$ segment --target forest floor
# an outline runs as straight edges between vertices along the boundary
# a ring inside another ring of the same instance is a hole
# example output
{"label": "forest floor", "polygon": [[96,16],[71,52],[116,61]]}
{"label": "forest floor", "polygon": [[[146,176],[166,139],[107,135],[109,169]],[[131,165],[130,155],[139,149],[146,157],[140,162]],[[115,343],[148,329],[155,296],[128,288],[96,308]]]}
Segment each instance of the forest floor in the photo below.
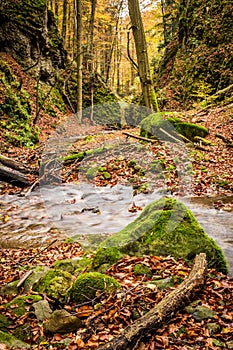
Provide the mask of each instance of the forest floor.
{"label": "forest floor", "polygon": [[[132,181],[135,191],[141,190],[145,192],[151,189],[147,186],[149,170],[145,164],[136,169],[130,160],[140,164],[141,152],[137,146],[143,147],[143,155],[148,162],[155,158],[161,160],[163,177],[156,182],[156,186],[162,186],[174,196],[187,194],[197,197],[213,198],[212,204],[217,210],[233,211],[232,193],[233,189],[233,148],[215,135],[220,134],[232,143],[233,131],[233,107],[229,106],[196,111],[186,112],[186,119],[209,128],[209,135],[205,138],[213,144],[206,146],[201,144],[189,149],[189,159],[192,164],[192,177],[191,188],[180,187],[173,158],[162,144],[153,144],[125,137],[124,131],[138,135],[138,128],[123,130],[110,130],[103,126],[91,126],[87,124],[79,127],[78,134],[86,137],[73,143],[70,153],[86,152],[90,150],[97,149],[107,143],[113,143],[115,152],[95,154],[95,163],[99,166],[95,176],[87,181],[94,181],[97,186],[113,186],[120,182]],[[120,295],[100,295],[100,309],[95,308],[91,302],[86,305],[66,304],[64,308],[78,316],[83,321],[83,326],[77,333],[45,335],[42,322],[38,322],[31,312],[30,300],[28,300],[28,311],[23,317],[17,317],[14,313],[14,304],[10,312],[1,306],[1,313],[11,319],[12,323],[7,330],[13,334],[16,327],[26,325],[23,339],[35,349],[95,349],[101,344],[119,334],[121,330],[155,306],[168,293],[178,286],[177,284],[164,290],[152,289],[144,282],[150,282],[150,278],[143,276],[135,276],[133,272],[135,264],[142,263],[151,268],[153,274],[166,278],[170,276],[177,276],[177,281],[186,277],[191,267],[181,260],[176,261],[170,257],[145,257],[139,258],[125,257],[109,269],[106,273],[117,279],[123,288]],[[212,318],[200,319],[183,307],[173,316],[172,320],[153,332],[148,339],[141,339],[136,350],[165,349],[169,350],[204,349],[208,350],[225,349],[233,349],[233,310],[232,306],[233,286],[233,279],[214,270],[209,270],[204,288],[197,293],[194,298],[193,307],[201,305],[213,311]],[[78,243],[56,243],[42,251],[38,248],[24,249],[0,249],[0,284],[4,285],[20,278],[29,267],[41,265],[52,266],[56,260],[82,256],[83,251]],[[39,144],[33,148],[15,147],[5,141],[4,130],[0,130],[1,150],[3,154],[38,170],[42,155],[49,136],[55,130],[50,126],[54,121],[45,115],[38,121],[41,131]],[[78,182],[80,174],[79,170],[84,167],[84,162],[75,160],[64,164],[61,175],[64,182]],[[24,194],[25,190],[1,183],[1,194]],[[0,296],[1,305],[13,298]],[[32,182],[38,179],[37,175],[33,175],[29,177]],[[119,147],[126,152],[127,156],[122,157]],[[0,350],[8,349],[4,345],[0,344]],[[26,82],[24,88],[31,85]]]}
{"label": "forest floor", "polygon": [[[140,258],[125,257],[109,269],[106,273],[117,279],[122,287],[121,293],[116,295],[101,295],[100,300],[101,308],[97,310],[91,302],[85,305],[76,305],[68,303],[63,307],[81,319],[83,323],[83,327],[75,333],[64,334],[45,334],[43,330],[43,323],[37,321],[31,312],[30,300],[28,300],[28,312],[22,317],[17,317],[14,313],[14,305],[11,311],[1,308],[1,313],[11,319],[13,323],[9,328],[9,332],[13,334],[16,327],[20,325],[31,326],[23,339],[35,349],[61,349],[66,348],[70,350],[83,349],[97,349],[99,345],[115,337],[128,325],[154,307],[166,295],[178,285],[161,290],[147,288],[150,283],[150,278],[143,276],[135,276],[133,272],[135,264],[142,263],[151,268],[153,273],[164,278],[171,276],[176,276],[178,280],[188,275],[190,268],[185,262],[180,260],[176,261],[169,257],[144,257]],[[208,350],[225,349],[233,349],[233,310],[232,306],[233,286],[233,278],[213,270],[209,270],[204,288],[195,295],[192,307],[203,306],[213,310],[212,318],[200,319],[182,306],[172,319],[154,332],[146,339],[141,338],[136,350],[147,350],[162,349],[173,350],[204,349]],[[216,209],[232,211],[233,149],[220,139],[215,137],[216,132],[230,140],[232,136],[232,115],[228,115],[225,110],[216,108],[201,115],[193,115],[190,120],[201,121],[203,125],[208,127],[210,132],[207,137],[214,145],[190,149],[190,157],[193,167],[193,176],[191,192],[193,196],[214,198],[212,204]],[[101,153],[95,156],[95,161],[98,166],[104,167],[106,172],[110,173],[110,178],[105,178],[102,171],[98,171],[95,177],[88,181],[95,181],[96,186],[113,186],[117,183],[134,178],[134,185],[136,190],[145,183],[147,170],[145,165],[145,175],[140,174],[130,166],[129,161],[141,158],[141,153],[136,152],[133,145],[142,145],[145,159],[147,151],[153,157],[159,153],[165,162],[163,184],[175,196],[178,192],[178,181],[171,156],[161,144],[142,143],[138,140],[130,139],[123,134],[123,130],[107,130],[102,126],[94,126],[86,125],[79,129],[79,135],[89,136],[74,143],[69,154],[85,151],[98,148],[104,144],[116,141],[119,146],[127,149],[127,157],[119,157],[119,152]],[[78,243],[57,243],[41,252],[39,248],[29,249],[4,249],[0,250],[1,272],[1,285],[5,284],[20,278],[29,267],[44,265],[52,267],[54,262],[59,259],[80,257],[84,253]],[[44,143],[44,139],[39,145],[33,149],[17,148],[10,146],[4,154],[36,168],[41,155]],[[62,172],[63,182],[75,182],[79,181],[80,162],[73,161],[64,165]],[[15,194],[23,193],[21,189],[7,185],[2,187],[2,193]],[[8,302],[13,297],[0,297],[0,304]],[[138,128],[124,130],[132,134],[138,135]],[[2,350],[7,349],[4,345],[0,345]],[[30,264],[27,262],[36,255]],[[149,189],[144,186],[144,192]]]}
{"label": "forest floor", "polygon": [[[99,345],[104,343],[119,335],[122,330],[154,307],[169,293],[177,287],[180,281],[187,277],[191,267],[181,260],[175,260],[171,257],[156,257],[146,256],[139,258],[126,256],[111,267],[106,273],[118,280],[122,288],[115,296],[101,293],[98,299],[98,308],[92,301],[80,304],[66,303],[63,308],[82,320],[82,326],[78,331],[64,334],[45,334],[42,323],[37,320],[33,312],[30,297],[27,301],[27,311],[22,317],[17,317],[14,313],[14,309],[18,304],[12,304],[11,310],[0,307],[2,315],[7,316],[12,322],[7,331],[12,334],[20,325],[24,329],[22,338],[34,349],[67,349],[71,350],[88,349],[97,349]],[[233,291],[233,279],[212,269],[207,272],[205,286],[194,295],[191,306],[195,309],[199,306],[209,309],[211,315],[203,317],[181,305],[178,312],[160,328],[155,330],[145,339],[141,338],[135,349],[140,350],[153,350],[158,349],[177,350],[187,350],[191,349],[202,350],[232,349],[233,319],[232,299]],[[21,278],[26,271],[34,266],[43,265],[52,267],[55,260],[80,257],[83,253],[78,243],[59,243],[49,247],[43,251],[39,249],[4,249],[0,251],[1,271],[1,281],[2,285]],[[161,288],[155,287],[150,277],[134,275],[134,268],[135,264],[143,264],[149,267],[154,275],[159,276],[163,279],[169,279],[173,275],[174,286]],[[14,298],[1,296],[0,301],[2,305]],[[4,345],[0,345],[1,350],[8,349]]]}

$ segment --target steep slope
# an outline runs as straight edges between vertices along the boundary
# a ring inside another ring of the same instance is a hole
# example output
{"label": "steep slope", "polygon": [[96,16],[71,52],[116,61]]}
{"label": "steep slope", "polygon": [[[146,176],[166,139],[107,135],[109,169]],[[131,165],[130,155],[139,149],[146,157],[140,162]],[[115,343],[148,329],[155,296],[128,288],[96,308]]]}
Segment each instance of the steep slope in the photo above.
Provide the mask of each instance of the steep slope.
{"label": "steep slope", "polygon": [[156,79],[158,88],[162,89],[160,96],[160,103],[167,108],[176,108],[180,107],[187,108],[213,94],[220,90],[225,88],[233,83],[233,41],[232,22],[233,6],[232,2],[225,0],[222,1],[216,0],[197,1],[191,0],[185,4],[181,4],[176,34],[167,46],[162,60],[159,67]]}

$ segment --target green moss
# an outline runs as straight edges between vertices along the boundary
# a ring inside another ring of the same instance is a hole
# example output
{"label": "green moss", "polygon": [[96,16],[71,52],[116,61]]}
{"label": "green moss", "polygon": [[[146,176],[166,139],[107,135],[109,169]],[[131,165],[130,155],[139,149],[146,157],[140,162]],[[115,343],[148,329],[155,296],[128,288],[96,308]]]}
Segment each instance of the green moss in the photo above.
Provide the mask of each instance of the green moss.
{"label": "green moss", "polygon": [[29,289],[33,289],[33,286],[38,283],[39,280],[48,272],[49,268],[50,267],[44,266],[37,266],[31,271],[33,271],[29,277],[26,280],[23,285],[24,290],[25,294],[27,292],[31,290]]}
{"label": "green moss", "polygon": [[74,274],[77,275],[83,272],[83,271],[88,272],[92,271],[93,269],[92,262],[93,264],[93,259],[84,255],[84,257],[83,255],[79,262],[79,266],[76,269]]}
{"label": "green moss", "polygon": [[102,173],[104,179],[106,180],[110,180],[111,178],[111,174],[109,172],[105,171]]}
{"label": "green moss", "polygon": [[54,268],[57,270],[61,270],[69,272],[71,274],[73,274],[76,270],[80,268],[80,264],[82,265],[81,267],[83,268],[83,263],[82,259],[84,258],[77,258],[75,259],[69,259],[59,260],[54,263]]}
{"label": "green moss", "polygon": [[174,126],[177,132],[182,135],[186,137],[188,139],[192,141],[194,141],[196,136],[203,138],[208,135],[208,129],[202,126],[196,124],[185,122],[183,122],[179,121],[179,122],[168,119]]}
{"label": "green moss", "polygon": [[93,263],[92,264],[94,269],[99,268],[101,265],[106,264],[110,267],[111,265],[115,263],[123,257],[122,252],[121,254],[117,247],[112,247],[108,248],[100,248],[97,250],[95,255],[93,259]]}
{"label": "green moss", "polygon": [[117,247],[121,253],[126,253],[132,255],[142,256],[143,254],[150,255],[171,255],[177,258],[182,258],[188,262],[192,261],[196,254],[203,252],[207,254],[208,267],[213,267],[227,274],[227,264],[222,251],[215,241],[208,236],[198,222],[190,210],[185,207],[186,206],[172,198],[162,198],[146,206],[142,212],[136,220],[128,225],[116,234],[114,234],[101,243],[100,247]]}
{"label": "green moss", "polygon": [[146,277],[150,277],[152,276],[152,272],[150,268],[147,266],[143,264],[136,264],[133,271],[135,275],[145,275]]}
{"label": "green moss", "polygon": [[[140,122],[140,135],[144,137],[151,138],[156,138],[162,140],[174,142],[174,140],[172,137],[179,139],[177,133],[182,135],[188,139],[192,141],[197,136],[204,138],[208,133],[208,129],[202,126],[195,124],[186,122],[182,122],[179,118],[177,118],[175,113],[169,112],[162,112],[156,113],[151,114]],[[170,138],[168,134],[172,135]],[[162,131],[165,130],[166,134]]]}
{"label": "green moss", "polygon": [[62,157],[62,161],[66,163],[66,164],[75,160],[79,161],[83,160],[85,156],[85,152],[77,152],[79,153],[74,153],[70,155],[66,156],[63,159]]}
{"label": "green moss", "polygon": [[101,172],[105,172],[106,171],[106,167],[102,166],[98,168],[98,171]]}
{"label": "green moss", "polygon": [[19,340],[13,336],[9,334],[2,331],[0,331],[0,343],[5,345],[12,349],[25,349],[30,348],[30,345],[27,344]]}
{"label": "green moss", "polygon": [[31,126],[31,106],[30,97],[28,93],[23,89],[19,89],[19,83],[16,77],[12,72],[10,68],[7,63],[0,59],[0,82],[3,85],[4,89],[2,93],[3,101],[0,106],[0,116],[2,120],[0,121],[0,125],[5,131],[5,136],[9,142],[16,146],[21,145],[29,147],[35,145],[39,140],[39,128]]}
{"label": "green moss", "polygon": [[199,142],[205,146],[214,146],[215,144],[210,141],[207,140],[202,137],[198,136],[195,136],[194,139],[195,142]]}
{"label": "green moss", "polygon": [[107,275],[96,272],[85,273],[80,275],[74,282],[68,293],[71,300],[77,302],[89,301],[95,298],[97,291],[100,292],[114,293],[117,289],[121,288],[120,284],[113,278]]}
{"label": "green moss", "polygon": [[72,276],[69,272],[61,270],[53,269],[51,269],[45,274],[33,288],[33,290],[34,290],[40,293],[46,293],[47,296],[54,299],[60,301],[58,302],[63,303],[65,300],[66,295],[67,291],[71,286],[72,282]]}
{"label": "green moss", "polygon": [[96,175],[98,171],[98,166],[93,166],[95,167],[92,167],[86,171],[86,175],[87,179],[93,179]]}
{"label": "green moss", "polygon": [[12,324],[12,321],[5,316],[1,314],[0,315],[0,330],[3,331],[7,331],[7,327],[11,324]]}
{"label": "green moss", "polygon": [[[31,307],[32,302],[36,302],[42,300],[42,297],[38,295],[26,295],[24,296],[20,296],[15,298],[8,303],[3,306],[6,308],[8,308],[18,316],[20,316],[19,317],[23,315],[29,310],[25,309],[30,305]],[[28,300],[28,304],[27,302]]]}

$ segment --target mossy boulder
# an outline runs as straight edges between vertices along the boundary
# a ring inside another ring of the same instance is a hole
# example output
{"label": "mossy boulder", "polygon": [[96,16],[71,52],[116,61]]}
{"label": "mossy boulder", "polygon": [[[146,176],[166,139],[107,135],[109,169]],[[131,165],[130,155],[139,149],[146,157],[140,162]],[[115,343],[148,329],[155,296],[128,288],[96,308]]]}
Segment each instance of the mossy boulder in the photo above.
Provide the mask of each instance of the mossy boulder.
{"label": "mossy boulder", "polygon": [[60,303],[64,303],[66,299],[66,294],[68,289],[71,287],[72,283],[72,276],[69,272],[61,270],[55,269],[51,269],[45,274],[33,288],[33,290],[34,290],[40,293],[46,293],[47,296],[60,302]]}
{"label": "mossy boulder", "polygon": [[153,274],[151,269],[147,266],[143,264],[139,263],[134,266],[134,270],[133,271],[136,276],[140,276],[142,275],[148,277],[152,277],[152,273]]}
{"label": "mossy boulder", "polygon": [[196,137],[200,137],[203,138],[207,136],[208,134],[208,129],[200,125],[192,123],[187,122],[183,122],[181,121],[177,118],[168,118],[168,120],[174,127],[178,133],[182,135],[188,139],[192,141],[194,141]]}
{"label": "mossy boulder", "polygon": [[102,292],[112,293],[116,292],[116,290],[122,288],[118,281],[111,277],[107,275],[96,272],[89,272],[80,275],[74,282],[72,286],[68,292],[68,294],[71,300],[77,302],[82,302],[90,300],[96,298],[97,292],[104,293]]}
{"label": "mossy boulder", "polygon": [[59,260],[54,263],[54,268],[58,270],[61,270],[69,272],[71,274],[72,274],[77,270],[80,268],[80,262],[82,266],[81,260],[82,262],[82,257],[77,257],[79,258],[69,259]]}
{"label": "mossy boulder", "polygon": [[0,344],[5,344],[8,348],[13,349],[21,349],[19,350],[25,349],[29,349],[30,347],[30,345],[26,343],[21,341],[15,337],[7,333],[0,330]]}
{"label": "mossy boulder", "polygon": [[[174,139],[172,137],[179,139],[178,133],[182,135],[189,140],[194,141],[196,136],[203,138],[208,135],[208,129],[200,125],[182,121],[178,118],[171,112],[160,112],[158,113],[154,113],[143,119],[140,124],[140,135],[144,137],[149,137],[147,138],[153,137],[163,141],[167,141],[174,142]],[[171,137],[168,136],[171,135]]]}
{"label": "mossy boulder", "polygon": [[148,255],[162,255],[166,256],[171,255],[177,258],[181,258],[191,263],[194,257],[201,252],[206,253],[209,268],[213,267],[222,272],[227,273],[227,264],[221,248],[217,245],[215,241],[208,236],[200,225],[191,211],[183,204],[175,199],[165,197],[147,205],[135,221],[131,223],[121,230],[104,240],[100,245],[100,249],[105,248],[116,247],[122,254],[126,254],[139,256]]}
{"label": "mossy boulder", "polygon": [[[140,126],[140,135],[147,138],[153,138],[158,139],[162,141],[174,141],[173,139],[168,136],[168,134],[169,134],[175,137],[176,135],[176,131],[172,124],[168,121],[167,122],[166,117],[171,116],[172,118],[173,114],[174,113],[162,112],[156,112],[158,113],[153,113],[148,116],[141,121]],[[166,134],[162,131],[165,130]]]}
{"label": "mossy boulder", "polygon": [[23,284],[23,288],[24,292],[25,293],[33,289],[33,286],[37,284],[42,277],[50,270],[50,268],[46,266],[36,266],[32,271],[31,275],[27,278]]}
{"label": "mossy boulder", "polygon": [[98,249],[93,259],[92,264],[93,268],[96,269],[103,267],[104,267],[106,271],[111,265],[115,263],[123,257],[123,255],[119,250],[117,247],[111,247],[107,248],[102,248]]}
{"label": "mossy boulder", "polygon": [[33,303],[42,300],[42,297],[39,295],[24,295],[15,298],[8,303],[3,305],[6,308],[8,308],[19,317],[23,316],[27,311],[28,313],[28,307],[31,307]]}

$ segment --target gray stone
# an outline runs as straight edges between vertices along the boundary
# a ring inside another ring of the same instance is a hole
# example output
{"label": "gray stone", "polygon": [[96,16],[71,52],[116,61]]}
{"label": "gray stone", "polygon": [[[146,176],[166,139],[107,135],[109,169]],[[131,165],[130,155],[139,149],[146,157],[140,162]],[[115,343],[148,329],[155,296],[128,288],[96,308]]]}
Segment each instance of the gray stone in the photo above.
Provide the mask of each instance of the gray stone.
{"label": "gray stone", "polygon": [[214,311],[206,307],[202,306],[197,306],[193,314],[193,318],[198,321],[205,319],[214,318],[216,314]]}
{"label": "gray stone", "polygon": [[63,333],[74,332],[83,325],[80,319],[75,316],[72,315],[65,310],[63,309],[61,310],[57,310],[52,313],[44,324],[44,331],[47,333]]}
{"label": "gray stone", "polygon": [[23,285],[24,291],[26,293],[31,290],[33,290],[33,286],[37,284],[42,277],[50,270],[50,268],[46,266],[38,266],[34,268],[32,273],[25,281]]}
{"label": "gray stone", "polygon": [[9,295],[7,296],[17,295],[18,293],[18,288],[17,286],[18,280],[11,282],[2,287],[0,291],[0,295]]}
{"label": "gray stone", "polygon": [[35,310],[35,314],[38,320],[41,321],[42,321],[47,318],[51,315],[52,311],[47,300],[42,300],[33,304],[33,306]]}

